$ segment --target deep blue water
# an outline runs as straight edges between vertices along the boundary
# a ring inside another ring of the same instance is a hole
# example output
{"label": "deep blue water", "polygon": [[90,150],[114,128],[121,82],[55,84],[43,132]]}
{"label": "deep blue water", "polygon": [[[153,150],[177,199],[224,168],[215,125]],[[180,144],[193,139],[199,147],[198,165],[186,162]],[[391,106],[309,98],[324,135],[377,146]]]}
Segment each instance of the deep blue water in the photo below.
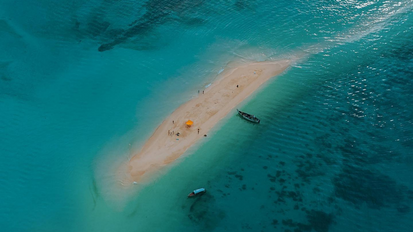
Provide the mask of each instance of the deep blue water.
{"label": "deep blue water", "polygon": [[[160,0],[138,1],[2,1],[0,12],[0,193],[0,225],[3,231],[295,231],[412,231],[413,167],[413,113],[411,101],[413,97],[413,1],[297,1],[266,1],[250,0],[218,1]],[[228,62],[235,60],[256,61],[283,59],[295,60],[289,69],[240,106],[248,112],[253,112],[263,120],[260,125],[250,124],[233,114],[218,125],[207,139],[194,147],[176,164],[161,171],[158,177],[135,192],[125,193],[115,187],[118,182],[114,168],[120,162],[127,160],[133,150],[137,150],[162,120],[177,107],[195,95],[196,90],[206,86]],[[205,186],[209,192],[199,198],[188,200],[185,195],[198,186]]]}

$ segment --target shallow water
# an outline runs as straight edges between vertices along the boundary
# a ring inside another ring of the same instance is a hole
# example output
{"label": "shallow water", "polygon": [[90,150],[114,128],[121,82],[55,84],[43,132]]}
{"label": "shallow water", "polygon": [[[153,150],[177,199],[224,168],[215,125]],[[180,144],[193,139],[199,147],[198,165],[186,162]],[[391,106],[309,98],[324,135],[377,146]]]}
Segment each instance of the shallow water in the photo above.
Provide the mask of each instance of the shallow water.
{"label": "shallow water", "polygon": [[[315,231],[408,231],[413,228],[411,211],[413,195],[412,176],[413,112],[411,108],[412,88],[413,49],[411,42],[413,28],[412,1],[323,1],[187,1],[183,0],[119,1],[13,1],[3,0],[0,14],[0,142],[0,224],[4,231]],[[249,123],[233,114],[220,123],[206,139],[192,148],[176,164],[164,169],[149,183],[135,186],[133,191],[123,190],[114,167],[129,158],[168,114],[210,83],[226,64],[234,60],[273,60],[286,58],[294,60],[292,67],[238,107],[261,118],[259,126]],[[187,199],[186,195],[196,187],[207,187],[208,193],[196,199]],[[99,53],[100,46],[110,43],[112,48]]]}

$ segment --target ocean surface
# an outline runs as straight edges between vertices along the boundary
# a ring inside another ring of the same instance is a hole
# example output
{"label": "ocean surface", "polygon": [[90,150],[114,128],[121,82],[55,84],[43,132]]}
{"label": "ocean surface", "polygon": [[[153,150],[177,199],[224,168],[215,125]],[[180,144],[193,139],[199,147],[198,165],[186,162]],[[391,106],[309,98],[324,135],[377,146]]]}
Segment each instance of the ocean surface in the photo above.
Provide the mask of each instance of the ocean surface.
{"label": "ocean surface", "polygon": [[[413,230],[413,0],[334,0],[324,1],[302,0],[228,0],[224,1],[186,0],[87,0],[0,0],[0,230],[6,232],[64,232],[217,231],[346,232],[350,231],[405,232]],[[130,158],[163,120],[180,105],[197,95],[197,90],[207,87],[225,66],[232,61],[261,61],[291,59],[291,67],[237,107],[260,117],[261,125],[252,124],[238,117],[235,111],[217,125],[207,138],[193,147],[173,165],[163,169],[150,181],[125,190],[115,168]],[[207,193],[196,199],[187,199],[186,195],[197,187],[206,187]]]}

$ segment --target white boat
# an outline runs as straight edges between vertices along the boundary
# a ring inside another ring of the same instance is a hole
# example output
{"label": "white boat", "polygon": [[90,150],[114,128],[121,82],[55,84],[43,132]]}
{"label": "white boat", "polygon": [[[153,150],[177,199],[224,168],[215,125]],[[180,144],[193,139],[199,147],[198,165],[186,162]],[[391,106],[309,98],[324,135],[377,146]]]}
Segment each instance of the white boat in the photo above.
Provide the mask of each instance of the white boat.
{"label": "white boat", "polygon": [[252,122],[256,123],[260,123],[260,119],[259,119],[253,115],[243,112],[237,109],[238,114],[244,118],[245,119]]}
{"label": "white boat", "polygon": [[201,188],[197,189],[193,191],[189,194],[188,193],[188,197],[192,197],[198,195],[200,195],[206,192],[206,189],[204,188]]}

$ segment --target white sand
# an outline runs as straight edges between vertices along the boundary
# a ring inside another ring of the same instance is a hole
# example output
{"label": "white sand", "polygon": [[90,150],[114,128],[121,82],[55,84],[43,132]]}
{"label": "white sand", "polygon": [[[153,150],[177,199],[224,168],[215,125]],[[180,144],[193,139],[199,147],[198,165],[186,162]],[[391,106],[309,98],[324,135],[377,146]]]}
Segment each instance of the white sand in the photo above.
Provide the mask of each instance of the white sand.
{"label": "white sand", "polygon": [[[257,90],[260,86],[273,77],[281,73],[288,67],[290,62],[286,60],[270,62],[257,62],[245,64],[226,70],[220,74],[218,79],[209,88],[205,89],[204,95],[201,90],[199,96],[182,105],[178,108],[168,117],[160,125],[138,153],[134,155],[129,162],[126,175],[130,181],[140,181],[161,167],[173,162],[186,152],[185,151],[199,140],[204,138],[204,134],[206,134],[222,119],[229,113],[233,111],[237,105]],[[190,127],[186,127],[187,120],[191,120],[195,123]],[[168,131],[176,133],[169,136]],[[179,132],[179,137],[175,134]],[[198,128],[200,131],[198,135]]]}

